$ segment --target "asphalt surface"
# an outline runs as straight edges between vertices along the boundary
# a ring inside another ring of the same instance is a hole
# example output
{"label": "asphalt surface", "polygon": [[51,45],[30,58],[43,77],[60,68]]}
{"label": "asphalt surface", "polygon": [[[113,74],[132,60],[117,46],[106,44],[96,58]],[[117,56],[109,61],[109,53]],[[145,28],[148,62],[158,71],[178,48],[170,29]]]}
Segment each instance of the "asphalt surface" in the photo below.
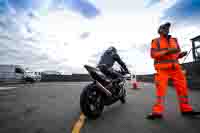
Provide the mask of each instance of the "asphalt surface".
{"label": "asphalt surface", "polygon": [[[51,82],[52,83],[41,83],[18,85],[13,85],[5,89],[6,88],[0,89],[0,133],[71,133],[72,127],[78,118],[80,113],[79,100],[79,96],[83,87],[89,83],[71,82],[60,82],[55,83]],[[167,133],[171,132],[176,133],[186,133],[184,132],[196,133],[200,133],[200,117],[192,118],[186,118],[181,116],[178,109],[175,91],[169,87],[166,99],[166,109],[163,120],[148,120],[144,117],[151,111],[151,107],[155,98],[154,94],[155,90],[153,84],[147,83],[139,83],[139,90],[134,90],[127,86],[127,102],[125,105],[118,102],[111,106],[105,108],[103,115],[97,120],[86,120],[81,130],[81,133],[131,133],[129,132],[138,133]],[[200,110],[200,90],[190,90],[190,100],[195,109]]]}

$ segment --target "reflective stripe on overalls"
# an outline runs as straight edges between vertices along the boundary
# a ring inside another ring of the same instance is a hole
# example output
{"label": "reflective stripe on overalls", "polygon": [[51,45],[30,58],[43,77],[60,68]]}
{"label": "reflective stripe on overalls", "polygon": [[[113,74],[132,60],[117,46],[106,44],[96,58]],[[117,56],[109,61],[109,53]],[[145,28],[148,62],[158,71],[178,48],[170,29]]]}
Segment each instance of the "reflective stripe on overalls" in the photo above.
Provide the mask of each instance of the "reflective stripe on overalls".
{"label": "reflective stripe on overalls", "polygon": [[[175,67],[174,63],[178,63],[178,60],[173,59],[169,59],[167,60],[163,60],[157,61],[159,60],[154,60],[154,65],[159,64],[173,63],[172,64],[172,69],[176,68]],[[168,50],[168,48],[161,48],[160,43],[160,38],[156,39],[157,43],[155,44],[157,44],[157,48],[153,48],[152,51],[155,52],[153,51],[158,52]],[[169,48],[170,46],[170,41],[168,38],[168,44],[167,42]],[[176,47],[178,47],[177,44],[176,42]]]}

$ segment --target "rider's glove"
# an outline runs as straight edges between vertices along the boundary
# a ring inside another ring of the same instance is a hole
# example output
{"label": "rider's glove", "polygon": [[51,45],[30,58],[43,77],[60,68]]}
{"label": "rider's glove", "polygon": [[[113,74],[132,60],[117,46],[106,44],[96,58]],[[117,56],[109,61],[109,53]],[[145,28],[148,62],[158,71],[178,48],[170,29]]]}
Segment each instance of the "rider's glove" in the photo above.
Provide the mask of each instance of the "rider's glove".
{"label": "rider's glove", "polygon": [[127,70],[126,73],[129,74],[130,74],[129,70]]}

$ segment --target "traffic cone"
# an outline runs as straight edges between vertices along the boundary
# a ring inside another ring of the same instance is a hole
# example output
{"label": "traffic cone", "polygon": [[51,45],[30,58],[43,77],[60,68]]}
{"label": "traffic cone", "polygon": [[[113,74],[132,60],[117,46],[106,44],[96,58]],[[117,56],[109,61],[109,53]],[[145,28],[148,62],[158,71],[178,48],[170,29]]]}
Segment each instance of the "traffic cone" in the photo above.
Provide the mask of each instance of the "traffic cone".
{"label": "traffic cone", "polygon": [[136,75],[134,74],[132,75],[131,76],[131,80],[130,81],[132,90],[133,89],[138,89],[138,85]]}
{"label": "traffic cone", "polygon": [[133,89],[138,89],[138,83],[135,81],[133,81],[132,86]]}

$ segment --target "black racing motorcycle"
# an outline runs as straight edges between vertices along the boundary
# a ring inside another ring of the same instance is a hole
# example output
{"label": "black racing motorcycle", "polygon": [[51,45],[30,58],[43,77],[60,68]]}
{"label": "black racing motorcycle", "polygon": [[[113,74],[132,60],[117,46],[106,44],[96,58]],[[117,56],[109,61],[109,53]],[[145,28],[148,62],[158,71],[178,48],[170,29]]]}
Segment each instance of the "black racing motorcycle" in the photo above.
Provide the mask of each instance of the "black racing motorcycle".
{"label": "black racing motorcycle", "polygon": [[112,79],[106,76],[97,68],[92,67],[88,65],[84,65],[84,66],[89,73],[91,77],[93,80],[93,82],[85,87],[82,92],[80,96],[80,106],[81,110],[84,114],[84,115],[90,119],[95,119],[101,116],[102,113],[105,105],[107,106],[112,104],[120,100],[123,105],[126,101],[126,91],[125,89],[126,79],[130,78],[130,76],[126,74],[126,73],[121,67],[121,71],[116,71],[122,75],[124,75],[119,79]]}

